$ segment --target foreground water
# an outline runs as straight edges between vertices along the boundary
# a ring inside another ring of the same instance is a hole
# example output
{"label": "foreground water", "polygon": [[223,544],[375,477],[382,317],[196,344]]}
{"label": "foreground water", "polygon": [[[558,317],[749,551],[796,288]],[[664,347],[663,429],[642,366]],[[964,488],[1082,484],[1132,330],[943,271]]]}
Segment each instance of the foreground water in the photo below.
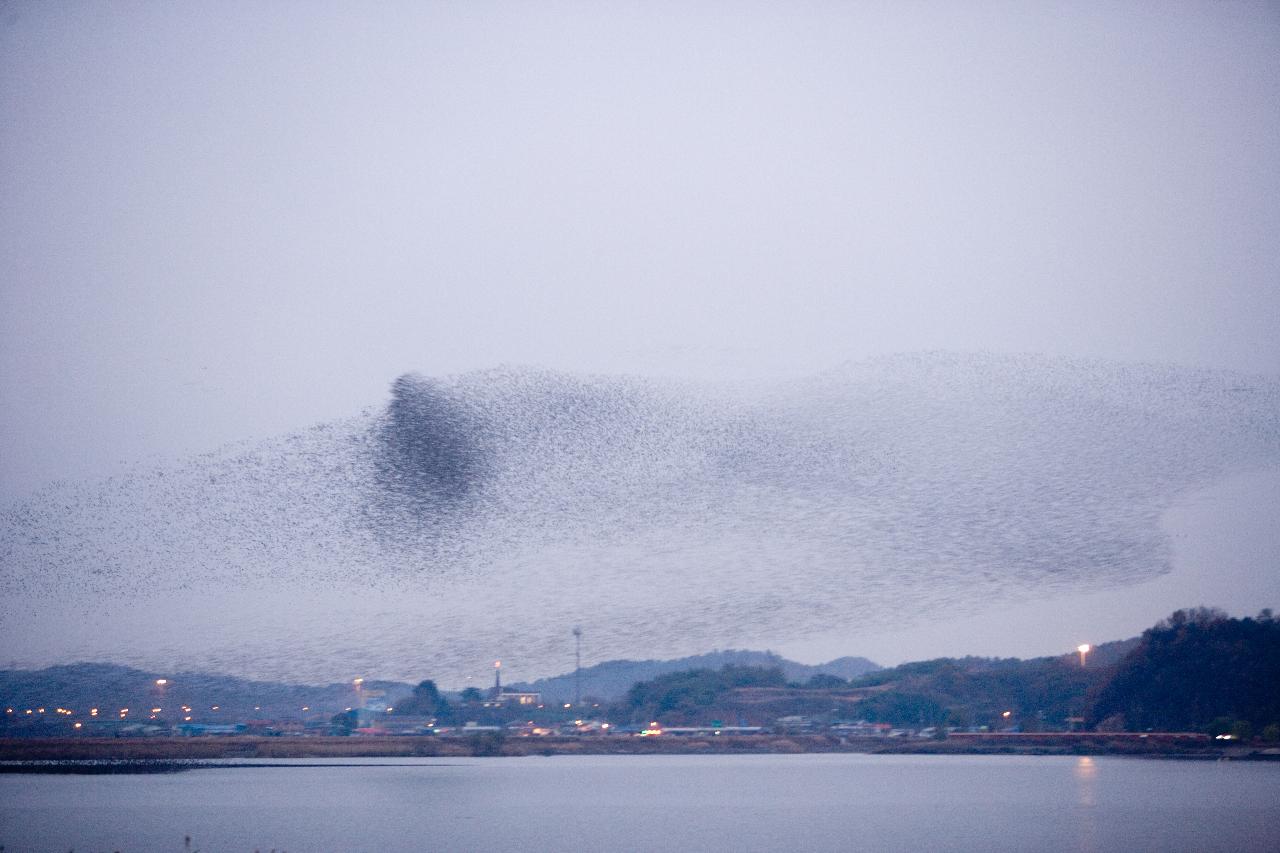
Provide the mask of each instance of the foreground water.
{"label": "foreground water", "polygon": [[9,851],[181,851],[188,835],[193,849],[215,851],[622,850],[782,851],[786,850],[1239,851],[1280,849],[1280,764],[1165,761],[1098,757],[878,756],[841,754],[782,756],[602,756],[444,760],[398,759],[273,761],[244,766],[211,766],[180,773],[133,775],[0,775],[0,846]]}

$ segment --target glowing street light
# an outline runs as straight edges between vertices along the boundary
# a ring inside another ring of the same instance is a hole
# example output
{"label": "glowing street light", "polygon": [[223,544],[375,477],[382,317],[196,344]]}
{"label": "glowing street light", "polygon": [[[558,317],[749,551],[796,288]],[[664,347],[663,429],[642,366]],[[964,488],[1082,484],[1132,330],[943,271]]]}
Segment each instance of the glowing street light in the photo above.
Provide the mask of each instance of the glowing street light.
{"label": "glowing street light", "polygon": [[1080,664],[1082,668],[1086,666],[1086,656],[1091,650],[1091,646],[1088,644],[1080,644],[1077,648],[1080,658]]}

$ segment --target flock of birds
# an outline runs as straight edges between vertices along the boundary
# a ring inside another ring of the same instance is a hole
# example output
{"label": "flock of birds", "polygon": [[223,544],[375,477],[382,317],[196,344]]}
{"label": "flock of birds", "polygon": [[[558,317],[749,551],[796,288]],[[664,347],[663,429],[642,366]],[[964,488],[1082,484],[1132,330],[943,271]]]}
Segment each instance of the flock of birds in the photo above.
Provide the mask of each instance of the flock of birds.
{"label": "flock of birds", "polygon": [[995,601],[1132,584],[1168,571],[1171,548],[1159,520],[1176,498],[1225,476],[1280,465],[1280,381],[1226,372],[1028,356],[916,354],[853,363],[798,381],[718,384],[503,368],[444,378],[401,376],[384,409],[271,440],[238,444],[167,467],[142,468],[98,481],[53,484],[0,512],[0,639],[10,666],[97,660],[323,682],[350,673],[462,683],[497,657],[509,659],[523,678],[564,672],[572,658],[571,625],[591,636],[591,658],[675,656],[734,646],[769,646],[840,628],[856,633],[974,610]]}

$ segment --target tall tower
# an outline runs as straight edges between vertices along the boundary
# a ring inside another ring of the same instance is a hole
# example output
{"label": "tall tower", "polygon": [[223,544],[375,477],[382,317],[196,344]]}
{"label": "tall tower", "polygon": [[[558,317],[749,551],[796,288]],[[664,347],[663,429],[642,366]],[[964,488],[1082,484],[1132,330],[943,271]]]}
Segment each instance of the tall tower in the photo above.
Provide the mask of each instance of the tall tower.
{"label": "tall tower", "polygon": [[496,660],[494,664],[495,672],[495,679],[494,686],[492,689],[492,697],[495,701],[500,697],[502,692],[500,674],[501,664],[501,660]]}
{"label": "tall tower", "polygon": [[581,704],[581,664],[580,651],[582,632],[580,626],[575,626],[572,632],[575,637],[575,683],[574,706],[576,708]]}

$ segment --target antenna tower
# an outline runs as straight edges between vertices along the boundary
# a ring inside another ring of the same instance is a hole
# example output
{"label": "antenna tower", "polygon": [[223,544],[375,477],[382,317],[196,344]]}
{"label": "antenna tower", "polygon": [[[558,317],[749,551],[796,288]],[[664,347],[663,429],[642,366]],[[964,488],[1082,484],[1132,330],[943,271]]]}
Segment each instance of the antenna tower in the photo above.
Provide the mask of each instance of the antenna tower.
{"label": "antenna tower", "polygon": [[580,652],[582,632],[580,626],[575,626],[572,632],[575,638],[575,685],[574,704],[575,708],[580,705],[581,699],[581,659]]}

